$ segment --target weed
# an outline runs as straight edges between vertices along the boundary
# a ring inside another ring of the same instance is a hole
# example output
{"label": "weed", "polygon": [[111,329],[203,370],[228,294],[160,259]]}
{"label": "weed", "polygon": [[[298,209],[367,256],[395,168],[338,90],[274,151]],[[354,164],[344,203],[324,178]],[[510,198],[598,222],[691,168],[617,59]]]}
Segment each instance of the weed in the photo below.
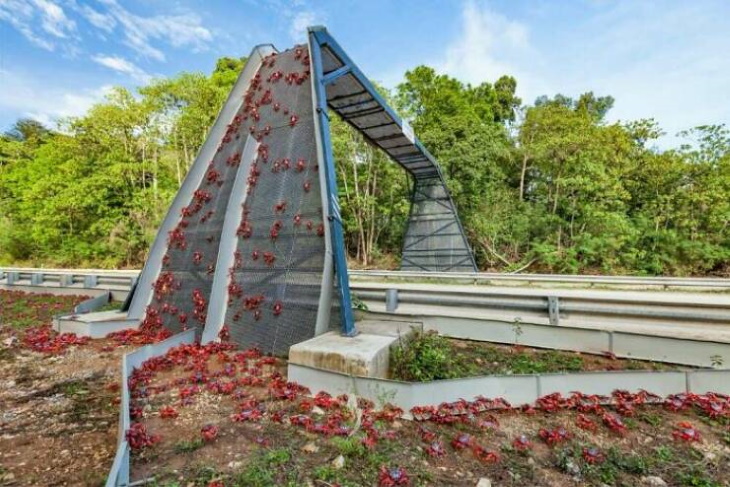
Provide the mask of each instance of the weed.
{"label": "weed", "polygon": [[454,363],[450,343],[446,338],[439,336],[435,331],[423,332],[416,329],[411,335],[405,338],[401,338],[398,345],[392,352],[391,370],[394,378],[409,381],[428,381],[451,378],[460,376]]}
{"label": "weed", "polygon": [[704,472],[699,469],[692,469],[691,471],[681,474],[679,478],[682,484],[682,485],[692,487],[721,487],[721,484],[707,477]]}
{"label": "weed", "polygon": [[673,450],[669,447],[665,446],[660,446],[655,449],[655,456],[658,461],[662,463],[665,463],[670,461],[674,458],[674,454]]}
{"label": "weed", "polygon": [[368,307],[366,303],[361,300],[356,294],[352,293],[351,292],[351,296],[352,308],[361,311],[368,311]]}
{"label": "weed", "polygon": [[513,321],[512,325],[512,329],[515,337],[514,339],[514,343],[515,345],[519,344],[519,340],[522,335],[524,332],[522,326],[521,327],[522,320],[520,317],[516,317]]}
{"label": "weed", "polygon": [[662,423],[662,417],[656,413],[644,412],[638,416],[639,419],[654,427],[659,427]]}
{"label": "weed", "polygon": [[290,465],[292,458],[291,452],[285,448],[271,450],[258,452],[251,460],[251,463],[240,473],[235,477],[235,485],[243,487],[267,487],[273,485],[284,486],[297,485],[297,469]]}
{"label": "weed", "polygon": [[367,448],[362,443],[359,438],[354,436],[345,438],[336,437],[332,439],[332,443],[340,454],[341,454],[345,457],[353,458],[358,457],[364,457],[367,453]]}
{"label": "weed", "polygon": [[717,368],[721,368],[724,363],[724,358],[720,355],[712,355],[710,358],[712,366],[712,367]]}
{"label": "weed", "polygon": [[204,444],[203,438],[196,438],[191,440],[182,440],[177,442],[174,446],[174,451],[177,453],[187,453],[195,451],[202,447]]}

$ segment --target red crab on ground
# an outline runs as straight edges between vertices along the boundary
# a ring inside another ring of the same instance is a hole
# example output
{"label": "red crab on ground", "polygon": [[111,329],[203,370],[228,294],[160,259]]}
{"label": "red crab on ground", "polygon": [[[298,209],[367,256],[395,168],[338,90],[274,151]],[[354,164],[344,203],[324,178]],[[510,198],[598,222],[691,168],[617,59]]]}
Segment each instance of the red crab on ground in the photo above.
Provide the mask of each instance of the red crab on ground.
{"label": "red crab on ground", "polygon": [[549,446],[553,446],[557,444],[572,438],[572,434],[563,427],[561,426],[552,430],[540,429],[538,434]]}
{"label": "red crab on ground", "polygon": [[466,433],[462,433],[452,440],[451,444],[453,448],[457,450],[461,450],[467,448],[471,446],[473,442],[473,437]]}
{"label": "red crab on ground", "polygon": [[515,449],[522,451],[527,450],[532,448],[532,444],[529,439],[526,435],[522,434],[513,440],[512,445]]}
{"label": "red crab on ground", "polygon": [[442,441],[432,441],[429,445],[425,450],[426,454],[432,457],[440,457],[446,454],[446,452]]}
{"label": "red crab on ground", "polygon": [[675,440],[679,440],[687,442],[701,442],[701,436],[698,430],[695,429],[691,423],[685,421],[679,423],[675,428],[672,435]]}
{"label": "red crab on ground", "polygon": [[591,464],[595,464],[603,462],[605,458],[602,452],[598,449],[594,447],[590,447],[588,448],[584,448],[582,452],[582,456],[586,463]]}
{"label": "red crab on ground", "polygon": [[160,417],[165,419],[178,417],[179,414],[173,407],[169,406],[164,406],[159,410]]}
{"label": "red crab on ground", "polygon": [[389,468],[382,466],[380,470],[379,479],[379,487],[386,487],[405,486],[410,485],[410,480],[405,469],[401,467]]}
{"label": "red crab on ground", "polygon": [[204,440],[208,442],[213,441],[217,437],[219,430],[217,426],[212,424],[208,424],[201,428],[201,434]]}

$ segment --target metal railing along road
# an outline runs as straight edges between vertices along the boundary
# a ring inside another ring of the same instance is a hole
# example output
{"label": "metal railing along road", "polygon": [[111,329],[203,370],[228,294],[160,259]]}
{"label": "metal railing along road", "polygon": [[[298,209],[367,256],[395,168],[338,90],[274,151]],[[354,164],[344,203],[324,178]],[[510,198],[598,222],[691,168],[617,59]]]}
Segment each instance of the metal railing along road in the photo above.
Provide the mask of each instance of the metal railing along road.
{"label": "metal railing along road", "polygon": [[[400,306],[408,305],[412,311],[420,306],[429,313],[446,314],[464,311],[503,314],[507,320],[517,316],[527,319],[534,317],[547,318],[552,325],[559,325],[562,318],[600,321],[611,320],[637,324],[668,323],[693,325],[730,324],[730,294],[730,280],[718,278],[688,278],[532,275],[514,275],[479,273],[440,273],[385,271],[352,271],[354,281],[350,286],[357,298],[369,305],[387,303],[387,311],[394,311]],[[82,292],[111,290],[116,299],[126,296],[140,273],[134,270],[50,269],[0,268],[0,287],[31,287],[50,291],[58,288]],[[615,287],[620,286],[670,289],[677,288],[696,290],[704,289],[714,291],[709,293],[641,292],[623,292],[603,290],[575,289],[577,283],[581,287]],[[554,287],[540,287],[547,284]]]}

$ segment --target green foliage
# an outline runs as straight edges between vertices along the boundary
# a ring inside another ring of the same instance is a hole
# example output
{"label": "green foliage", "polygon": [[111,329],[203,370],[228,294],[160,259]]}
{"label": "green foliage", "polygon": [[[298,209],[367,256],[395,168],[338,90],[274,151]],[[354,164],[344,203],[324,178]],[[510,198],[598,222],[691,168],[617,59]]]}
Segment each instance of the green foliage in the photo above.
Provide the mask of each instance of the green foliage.
{"label": "green foliage", "polygon": [[181,440],[177,442],[174,446],[174,451],[177,453],[189,453],[197,450],[203,446],[204,442],[202,438],[195,438],[190,440]]}
{"label": "green foliage", "polygon": [[291,486],[298,485],[296,481],[297,474],[295,468],[286,468],[292,460],[292,454],[288,449],[280,448],[281,449],[265,450],[260,451],[251,458],[250,463],[238,474],[234,477],[235,483],[233,485],[249,487],[267,487],[273,485]]}
{"label": "green foliage", "polygon": [[[588,92],[573,98],[562,95],[541,97],[525,107],[516,95],[517,79],[507,76],[477,85],[466,84],[423,65],[407,71],[395,91],[379,90],[410,121],[421,140],[438,160],[482,270],[657,275],[727,275],[730,270],[730,132],[724,125],[704,125],[683,132],[686,143],[675,149],[659,151],[654,145],[663,132],[652,119],[609,124],[605,119],[615,99]],[[246,60],[224,56],[209,75],[191,72],[151,82],[134,93],[118,87],[83,116],[61,120],[56,132],[31,119],[22,119],[0,136],[0,264],[97,267],[139,267],[163,217]],[[395,267],[401,249],[412,183],[403,170],[375,149],[347,124],[332,116],[332,135],[347,250],[357,265]]]}
{"label": "green foliage", "polygon": [[399,343],[391,352],[391,374],[395,379],[407,381],[428,381],[460,377],[459,371],[453,365],[451,349],[447,339],[440,336],[435,331],[425,332],[414,330],[409,336],[401,338]]}

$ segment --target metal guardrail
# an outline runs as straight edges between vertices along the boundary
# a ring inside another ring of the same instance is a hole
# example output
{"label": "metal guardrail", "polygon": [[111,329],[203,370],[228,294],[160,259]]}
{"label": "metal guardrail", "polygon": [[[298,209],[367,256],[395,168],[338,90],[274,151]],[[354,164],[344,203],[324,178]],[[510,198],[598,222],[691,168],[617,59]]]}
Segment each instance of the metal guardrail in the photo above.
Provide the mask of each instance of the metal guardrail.
{"label": "metal guardrail", "polygon": [[730,278],[693,278],[669,277],[615,276],[568,275],[536,274],[514,274],[492,273],[413,272],[407,271],[358,270],[350,270],[349,274],[353,277],[358,278],[394,280],[413,280],[463,282],[487,285],[505,285],[524,284],[529,285],[546,284],[597,287],[630,287],[671,289],[676,288],[697,288],[730,291]]}
{"label": "metal guardrail", "polygon": [[[365,280],[442,281],[483,285],[543,285],[620,288],[701,289],[730,292],[730,278],[652,277],[533,274],[473,273],[395,271],[373,270],[350,270],[349,275],[356,280]],[[28,286],[33,280],[35,285],[61,283],[67,287],[71,284],[87,287],[117,286],[129,288],[139,275],[139,270],[60,269],[21,268],[6,267],[0,269],[0,284],[8,284],[5,280],[21,281]]]}
{"label": "metal guardrail", "polygon": [[415,312],[413,306],[424,306],[423,314],[448,315],[459,309],[479,313],[499,314],[523,321],[534,317],[547,318],[551,325],[558,325],[565,319],[588,321],[618,320],[638,324],[664,323],[682,325],[723,324],[730,325],[730,300],[721,300],[716,303],[709,302],[697,303],[668,294],[666,300],[646,299],[636,293],[625,296],[596,297],[594,292],[591,296],[571,296],[511,294],[507,292],[491,293],[481,288],[471,292],[461,289],[454,291],[442,287],[437,289],[410,289],[404,285],[395,294],[389,285],[383,284],[377,288],[352,286],[352,290],[365,304],[386,303],[385,311],[396,312],[400,305],[412,305],[411,312]]}
{"label": "metal guardrail", "polygon": [[[432,273],[388,271],[351,271],[360,282],[352,282],[351,289],[365,303],[387,303],[387,309],[395,311],[399,304],[435,306],[452,309],[465,308],[492,312],[504,311],[512,316],[548,318],[551,324],[559,326],[561,319],[578,317],[584,320],[606,319],[636,322],[654,323],[658,320],[680,324],[730,324],[730,301],[721,299],[716,302],[693,302],[687,299],[677,299],[675,293],[666,293],[666,299],[643,299],[640,293],[619,297],[596,296],[595,292],[586,296],[556,296],[553,292],[525,294],[506,291],[490,292],[488,286],[476,286],[472,290],[462,287],[455,291],[445,286],[429,289],[423,287],[411,288],[400,280],[444,280],[453,285],[464,281],[480,284],[491,284],[507,282],[519,282],[526,285],[540,283],[598,285],[660,286],[666,288],[710,289],[716,291],[730,291],[730,279],[710,278],[654,278],[594,276],[516,275],[477,273]],[[25,269],[21,268],[0,268],[0,286],[33,286],[45,289],[60,288],[106,290],[128,292],[137,280],[139,271]],[[379,285],[367,281],[378,280]]]}

